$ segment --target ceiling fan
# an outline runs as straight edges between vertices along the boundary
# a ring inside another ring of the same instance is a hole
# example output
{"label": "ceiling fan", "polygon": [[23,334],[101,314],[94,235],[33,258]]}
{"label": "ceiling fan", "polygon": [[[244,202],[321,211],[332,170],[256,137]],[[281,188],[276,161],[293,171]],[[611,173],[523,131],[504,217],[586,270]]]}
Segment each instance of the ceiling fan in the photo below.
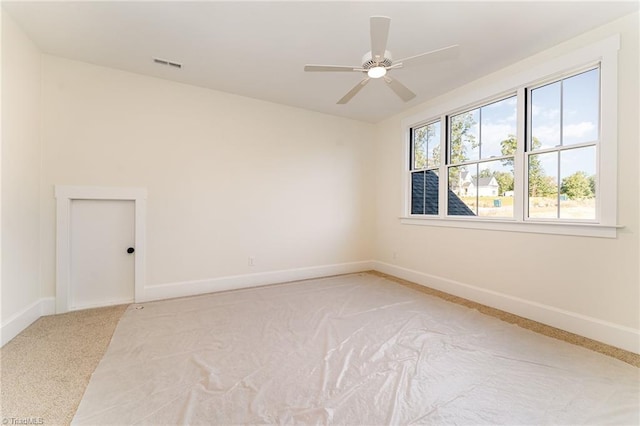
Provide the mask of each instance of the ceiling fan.
{"label": "ceiling fan", "polygon": [[417,95],[397,80],[388,76],[387,72],[391,70],[401,68],[407,65],[417,65],[437,62],[442,60],[455,58],[459,53],[459,45],[454,45],[394,61],[390,52],[386,49],[391,18],[383,16],[371,16],[370,21],[371,50],[362,57],[362,66],[316,65],[311,64],[305,65],[304,70],[308,72],[361,72],[368,75],[337,102],[337,104],[346,104],[372,79],[382,78],[388,85],[405,103]]}

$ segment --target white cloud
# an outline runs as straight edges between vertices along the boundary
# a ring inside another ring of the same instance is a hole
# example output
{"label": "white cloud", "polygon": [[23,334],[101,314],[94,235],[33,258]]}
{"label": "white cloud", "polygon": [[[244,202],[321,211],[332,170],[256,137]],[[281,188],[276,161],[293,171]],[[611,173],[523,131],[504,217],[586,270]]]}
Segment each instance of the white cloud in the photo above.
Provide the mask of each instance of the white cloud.
{"label": "white cloud", "polygon": [[515,135],[516,131],[515,124],[486,124],[482,126],[482,134],[481,136],[483,145],[482,150],[483,158],[487,158],[489,156],[501,156],[501,147],[500,142],[506,139],[511,134]]}
{"label": "white cloud", "polygon": [[533,130],[532,136],[538,140],[542,144],[540,148],[547,148],[555,146],[559,144],[559,136],[560,132],[559,123],[555,124],[546,126],[536,126]]}
{"label": "white cloud", "polygon": [[563,135],[565,143],[568,142],[577,140],[584,141],[595,140],[597,131],[596,126],[593,122],[582,122],[574,124],[570,124],[563,126]]}
{"label": "white cloud", "polygon": [[557,108],[549,108],[541,107],[536,105],[532,105],[532,116],[544,120],[555,120],[559,121],[560,114],[560,110]]}

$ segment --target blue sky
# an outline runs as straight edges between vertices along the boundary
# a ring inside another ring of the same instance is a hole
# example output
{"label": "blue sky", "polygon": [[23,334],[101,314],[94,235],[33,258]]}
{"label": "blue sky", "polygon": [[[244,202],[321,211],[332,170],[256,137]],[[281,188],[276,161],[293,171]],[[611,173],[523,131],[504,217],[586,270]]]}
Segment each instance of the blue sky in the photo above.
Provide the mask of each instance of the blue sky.
{"label": "blue sky", "polygon": [[[599,69],[593,69],[552,84],[532,90],[531,116],[532,122],[532,136],[537,138],[542,144],[541,149],[554,147],[559,145],[568,146],[597,140],[599,131]],[[471,130],[482,142],[480,149],[468,149],[469,159],[488,158],[502,155],[500,142],[516,132],[517,112],[517,102],[515,96],[482,107],[472,112],[478,124]],[[560,154],[561,170],[561,179],[581,170],[588,175],[596,174],[596,163],[595,148],[571,149]],[[541,156],[542,164],[548,176],[557,176],[557,154]]]}
{"label": "blue sky", "polygon": [[[597,141],[599,133],[599,69],[596,68],[556,82],[536,88],[531,91],[531,108],[532,136],[542,143],[540,149],[572,145]],[[517,102],[516,95],[470,111],[476,123],[469,131],[482,144],[474,149],[469,143],[466,150],[467,158],[472,161],[502,156],[501,142],[517,132]],[[596,174],[596,160],[595,147],[564,150],[560,155],[561,179],[578,171],[583,171],[588,175]],[[558,176],[558,154],[551,155],[541,155],[540,159],[547,175]],[[441,126],[437,125],[436,135],[428,141],[427,151],[431,157],[433,148],[439,144]],[[488,165],[492,170],[509,171],[511,167],[503,167],[499,161]]]}
{"label": "blue sky", "polygon": [[[559,145],[568,146],[574,144],[597,141],[599,132],[599,69],[594,69],[558,82],[532,90],[532,136],[538,139],[542,145],[542,149]],[[583,171],[588,175],[596,174],[596,157],[594,148],[581,148],[562,152],[560,157],[561,165],[561,179],[578,171]],[[541,156],[542,164],[548,175],[557,175],[557,159],[550,155]]]}

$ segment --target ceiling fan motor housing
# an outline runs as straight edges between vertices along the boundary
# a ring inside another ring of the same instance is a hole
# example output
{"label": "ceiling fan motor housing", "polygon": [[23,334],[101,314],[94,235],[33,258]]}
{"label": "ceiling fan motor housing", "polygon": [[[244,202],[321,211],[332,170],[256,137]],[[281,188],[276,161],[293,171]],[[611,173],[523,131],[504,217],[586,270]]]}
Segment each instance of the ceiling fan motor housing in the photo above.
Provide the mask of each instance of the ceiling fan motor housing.
{"label": "ceiling fan motor housing", "polygon": [[362,59],[362,68],[366,70],[377,66],[388,67],[392,65],[392,58],[391,53],[387,50],[385,50],[384,58],[380,61],[374,61],[372,55],[371,51],[367,52]]}

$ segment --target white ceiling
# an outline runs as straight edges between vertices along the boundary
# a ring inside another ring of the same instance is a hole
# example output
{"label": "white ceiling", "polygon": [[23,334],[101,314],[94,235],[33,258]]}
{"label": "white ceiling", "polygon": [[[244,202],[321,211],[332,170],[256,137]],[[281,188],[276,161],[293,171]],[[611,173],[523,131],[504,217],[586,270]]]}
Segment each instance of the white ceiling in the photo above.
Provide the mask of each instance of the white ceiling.
{"label": "white ceiling", "polygon": [[[43,52],[82,61],[354,119],[376,122],[482,76],[638,9],[638,1],[502,2],[469,1],[423,2],[312,2],[308,1],[288,2],[115,2],[4,2],[3,7]],[[304,64],[360,65],[362,56],[370,49],[369,16],[384,15],[392,18],[388,48],[397,59],[454,44],[462,46],[459,58],[452,61],[391,71],[392,75],[418,94],[411,102],[404,103],[380,80],[372,81],[347,105],[335,105],[337,101],[363,77],[358,73],[304,73]],[[153,64],[152,56],[182,63],[182,70]]]}

